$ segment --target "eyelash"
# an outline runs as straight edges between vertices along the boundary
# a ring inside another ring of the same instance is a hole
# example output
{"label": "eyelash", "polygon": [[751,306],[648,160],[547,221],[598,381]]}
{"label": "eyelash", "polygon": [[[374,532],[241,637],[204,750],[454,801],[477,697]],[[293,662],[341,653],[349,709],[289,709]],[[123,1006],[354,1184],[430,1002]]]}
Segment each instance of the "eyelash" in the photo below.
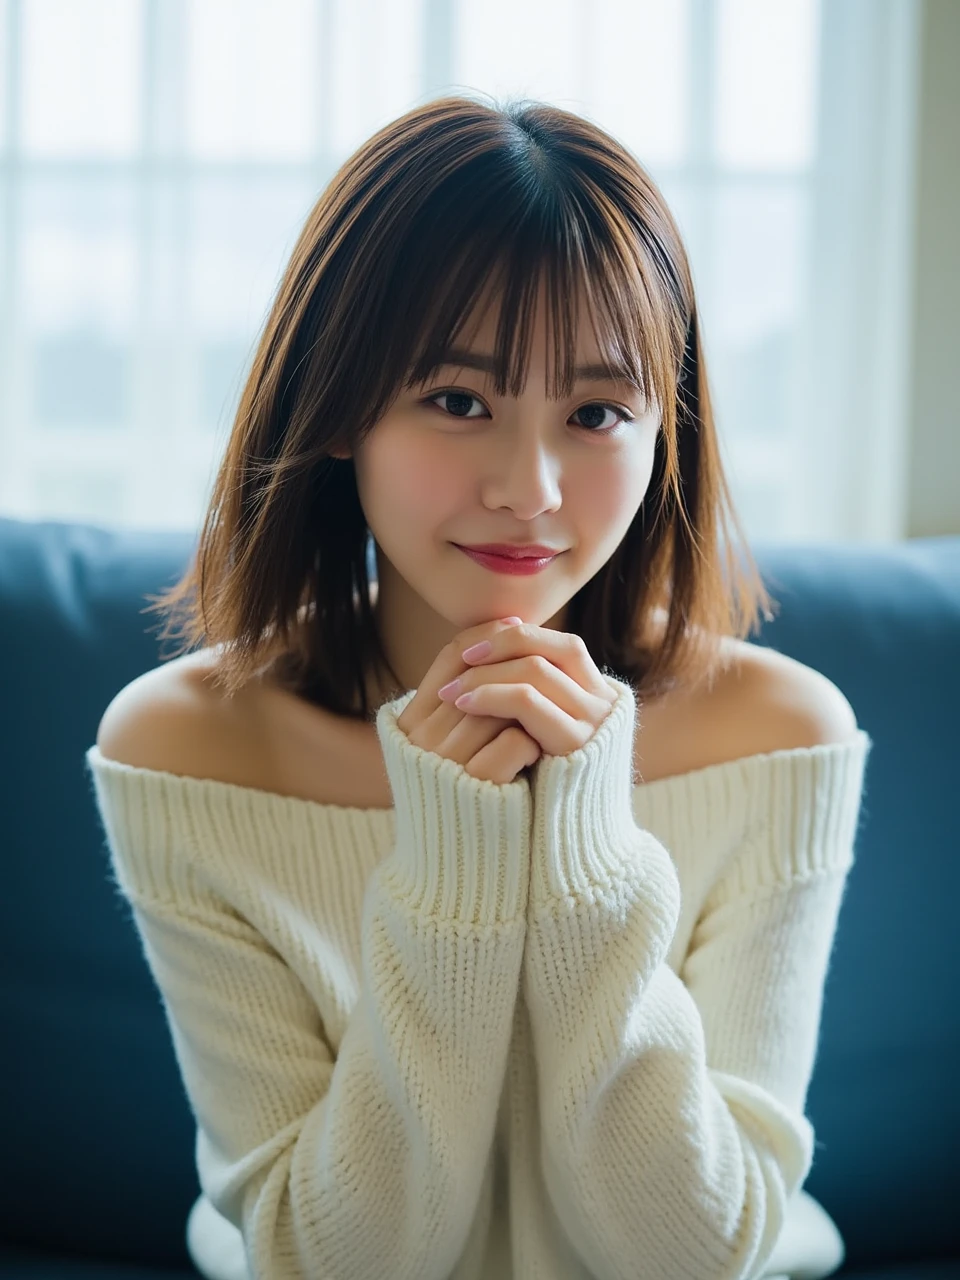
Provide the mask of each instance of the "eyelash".
{"label": "eyelash", "polygon": [[[609,427],[601,428],[579,427],[582,432],[597,436],[606,436],[615,434],[625,425],[635,421],[634,417],[617,404],[605,401],[592,401],[580,407],[575,413],[579,412],[588,407],[600,407],[611,410],[621,418],[621,422]],[[447,388],[433,393],[420,403],[429,404],[442,396],[457,394],[468,398],[482,404],[483,402],[477,394],[458,388]],[[441,412],[452,418],[463,421],[469,421],[476,420],[458,415],[451,414],[446,410],[441,409]]]}

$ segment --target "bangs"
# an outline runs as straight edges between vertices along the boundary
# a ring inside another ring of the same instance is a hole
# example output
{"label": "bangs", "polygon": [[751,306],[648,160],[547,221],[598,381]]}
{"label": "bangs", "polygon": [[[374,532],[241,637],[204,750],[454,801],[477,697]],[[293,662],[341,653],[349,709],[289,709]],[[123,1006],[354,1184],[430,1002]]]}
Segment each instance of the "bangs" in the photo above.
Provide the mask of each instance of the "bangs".
{"label": "bangs", "polygon": [[[591,221],[576,215],[572,200],[558,207],[553,218],[514,220],[512,235],[496,229],[496,258],[486,237],[461,249],[457,263],[451,263],[445,291],[440,278],[433,281],[433,304],[421,313],[420,331],[410,344],[411,355],[403,385],[405,390],[421,386],[442,366],[475,367],[492,377],[497,396],[520,396],[526,384],[537,305],[543,288],[548,311],[547,342],[552,346],[544,392],[553,399],[568,397],[578,379],[612,379],[637,392],[647,405],[671,406],[675,395],[679,360],[675,337],[682,322],[669,291],[651,284],[652,264],[644,260],[641,242],[618,210],[606,207],[606,222],[595,210]],[[600,363],[577,366],[578,327],[583,304],[600,353]],[[494,352],[470,353],[470,339],[491,306],[498,307]],[[495,262],[483,274],[463,269],[468,262]]]}

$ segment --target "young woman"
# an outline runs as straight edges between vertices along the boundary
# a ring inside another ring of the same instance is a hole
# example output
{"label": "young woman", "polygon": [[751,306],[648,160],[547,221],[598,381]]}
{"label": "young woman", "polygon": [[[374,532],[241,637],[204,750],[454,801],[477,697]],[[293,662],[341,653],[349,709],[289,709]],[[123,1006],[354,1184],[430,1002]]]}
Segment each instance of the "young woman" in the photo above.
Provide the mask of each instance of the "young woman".
{"label": "young woman", "polygon": [[153,606],[181,620],[184,651],[123,689],[106,710],[88,760],[117,878],[163,1000],[197,1131],[198,1198],[187,1228],[192,1258],[212,1280],[567,1277],[729,1280],[835,1270],[844,1250],[830,1218],[801,1189],[813,1161],[814,1133],[805,1111],[828,961],[853,848],[869,741],[840,690],[818,672],[745,640],[771,603],[747,552],[736,561],[687,255],[662,196],[633,155],[593,123],[545,104],[445,98],[414,109],[378,132],[338,171],[310,214],[270,308],[190,571]]}

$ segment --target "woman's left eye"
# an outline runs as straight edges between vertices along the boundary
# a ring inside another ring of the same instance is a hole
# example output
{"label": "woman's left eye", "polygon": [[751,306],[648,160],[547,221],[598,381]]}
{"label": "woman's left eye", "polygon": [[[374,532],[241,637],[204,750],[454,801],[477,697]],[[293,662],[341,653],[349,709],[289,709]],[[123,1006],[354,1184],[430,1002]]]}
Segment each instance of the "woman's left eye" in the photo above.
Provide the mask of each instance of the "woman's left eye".
{"label": "woman's left eye", "polygon": [[[580,423],[581,428],[589,433],[603,435],[616,431],[621,424],[633,422],[634,418],[619,406],[608,402],[593,402],[575,411],[574,417],[581,415],[595,416],[599,410],[601,420],[588,424]],[[479,416],[457,411],[464,406],[464,402],[474,402],[481,406],[479,398],[472,394],[462,391],[448,390],[432,394],[424,403],[431,403],[442,398],[449,398],[457,408],[449,408],[442,411],[453,417],[465,418]],[[603,412],[609,412],[617,416],[618,422],[601,425]]]}
{"label": "woman's left eye", "polygon": [[596,424],[584,428],[596,434],[605,434],[615,430],[622,424],[629,423],[635,420],[626,411],[613,404],[605,402],[597,402],[584,406],[575,413],[578,414],[591,414],[609,412],[616,415],[620,421],[602,427]]}

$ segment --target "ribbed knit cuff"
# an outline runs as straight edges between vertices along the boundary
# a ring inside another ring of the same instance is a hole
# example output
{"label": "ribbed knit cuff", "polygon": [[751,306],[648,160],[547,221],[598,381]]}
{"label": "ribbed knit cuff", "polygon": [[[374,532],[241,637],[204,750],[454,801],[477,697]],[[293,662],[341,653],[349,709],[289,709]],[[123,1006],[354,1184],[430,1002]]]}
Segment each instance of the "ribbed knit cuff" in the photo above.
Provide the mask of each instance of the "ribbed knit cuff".
{"label": "ribbed knit cuff", "polygon": [[533,770],[530,904],[583,896],[636,872],[639,847],[647,837],[633,820],[632,799],[636,702],[632,687],[605,673],[604,678],[619,695],[607,716],[585,746],[565,756],[542,756]]}
{"label": "ribbed knit cuff", "polygon": [[379,707],[375,723],[395,804],[396,844],[387,875],[397,895],[412,909],[437,918],[473,925],[498,925],[524,917],[529,889],[531,800],[529,784],[524,778],[503,785],[471,777],[460,764],[412,744],[396,722],[415,694],[414,689]]}

